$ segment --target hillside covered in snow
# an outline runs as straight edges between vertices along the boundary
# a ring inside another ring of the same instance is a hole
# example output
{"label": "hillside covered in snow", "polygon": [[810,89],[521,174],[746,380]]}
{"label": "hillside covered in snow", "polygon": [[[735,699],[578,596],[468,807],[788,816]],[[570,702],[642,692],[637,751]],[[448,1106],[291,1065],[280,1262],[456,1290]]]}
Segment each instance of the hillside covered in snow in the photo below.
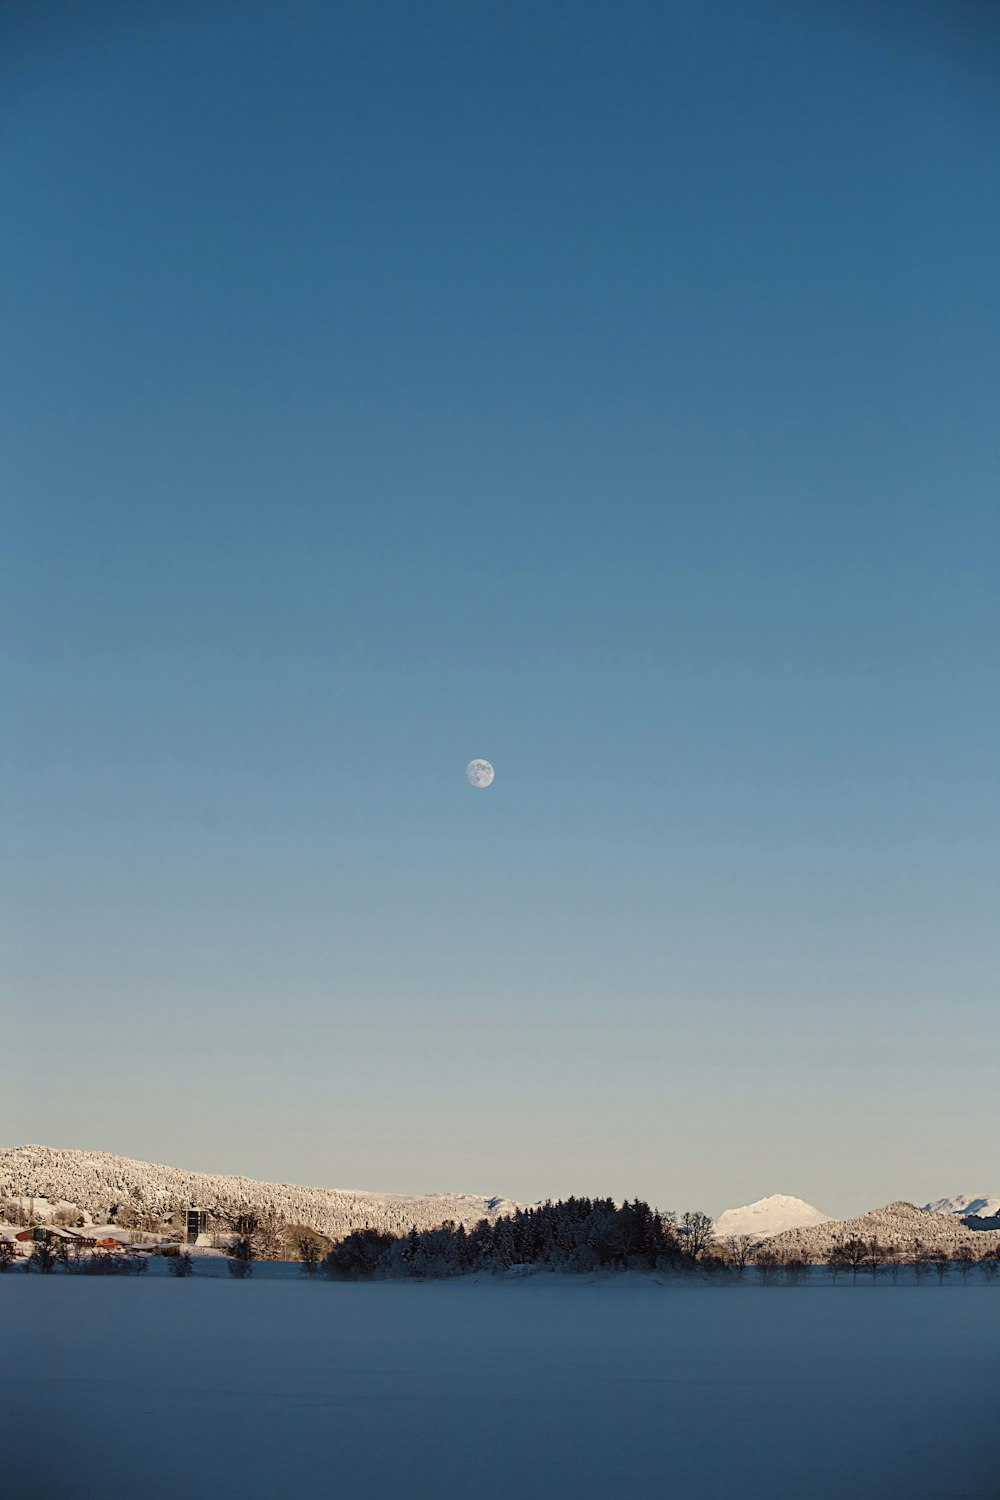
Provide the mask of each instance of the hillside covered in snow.
{"label": "hillside covered in snow", "polygon": [[73,1205],[99,1223],[123,1219],[158,1220],[194,1206],[220,1218],[248,1212],[274,1216],[283,1222],[308,1225],[335,1240],[366,1226],[401,1235],[411,1228],[430,1229],[449,1219],[467,1226],[514,1211],[519,1206],[505,1199],[468,1194],[443,1194],[414,1197],[261,1182],[243,1177],[194,1172],[134,1160],[100,1151],[57,1149],[39,1145],[0,1148],[0,1216],[8,1204],[33,1200],[36,1220],[51,1218],[53,1205]]}
{"label": "hillside covered in snow", "polygon": [[825,1261],[835,1246],[852,1239],[877,1240],[882,1246],[892,1246],[901,1251],[910,1251],[917,1242],[926,1249],[946,1251],[953,1254],[965,1245],[980,1253],[991,1244],[1000,1243],[1000,1234],[994,1231],[979,1231],[967,1228],[955,1214],[935,1213],[898,1200],[883,1207],[847,1220],[833,1220],[808,1228],[795,1228],[770,1239],[770,1247],[779,1253],[790,1253],[815,1263]]}
{"label": "hillside covered in snow", "polygon": [[812,1205],[799,1198],[776,1194],[739,1208],[726,1210],[715,1223],[715,1235],[718,1240],[747,1235],[759,1240],[795,1228],[815,1226],[829,1221],[829,1217]]}

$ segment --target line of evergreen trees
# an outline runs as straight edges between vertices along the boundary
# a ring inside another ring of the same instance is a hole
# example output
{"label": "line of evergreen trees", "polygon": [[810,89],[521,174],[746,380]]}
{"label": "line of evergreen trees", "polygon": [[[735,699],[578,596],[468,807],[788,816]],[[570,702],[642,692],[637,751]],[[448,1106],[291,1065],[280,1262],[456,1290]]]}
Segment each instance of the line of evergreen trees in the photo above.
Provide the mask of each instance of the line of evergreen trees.
{"label": "line of evergreen trees", "polygon": [[349,1234],[326,1255],[321,1268],[332,1277],[354,1279],[377,1277],[444,1277],[478,1271],[501,1272],[520,1266],[584,1273],[600,1269],[679,1269],[695,1262],[704,1252],[711,1237],[711,1219],[700,1213],[687,1213],[679,1226],[674,1216],[660,1213],[641,1200],[616,1205],[612,1199],[573,1198],[516,1211],[513,1215],[491,1221],[484,1219],[469,1230],[450,1221],[433,1230],[413,1230],[401,1237],[368,1228]]}

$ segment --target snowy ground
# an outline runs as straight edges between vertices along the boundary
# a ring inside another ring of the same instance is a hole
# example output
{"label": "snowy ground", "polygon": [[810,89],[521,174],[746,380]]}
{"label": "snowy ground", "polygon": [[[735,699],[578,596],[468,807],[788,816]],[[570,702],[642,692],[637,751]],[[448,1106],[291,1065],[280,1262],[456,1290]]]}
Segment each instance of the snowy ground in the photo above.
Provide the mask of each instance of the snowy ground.
{"label": "snowy ground", "polygon": [[1000,1493],[996,1392],[1000,1286],[816,1284],[793,1288],[537,1278],[513,1282],[330,1284],[279,1272],[242,1282],[205,1274],[180,1282],[159,1274],[130,1279],[9,1274],[0,1278],[0,1493],[91,1500],[119,1494],[150,1500],[195,1493],[252,1500],[307,1493],[319,1500],[436,1500],[449,1495],[529,1500],[689,1496],[810,1500],[996,1500]]}

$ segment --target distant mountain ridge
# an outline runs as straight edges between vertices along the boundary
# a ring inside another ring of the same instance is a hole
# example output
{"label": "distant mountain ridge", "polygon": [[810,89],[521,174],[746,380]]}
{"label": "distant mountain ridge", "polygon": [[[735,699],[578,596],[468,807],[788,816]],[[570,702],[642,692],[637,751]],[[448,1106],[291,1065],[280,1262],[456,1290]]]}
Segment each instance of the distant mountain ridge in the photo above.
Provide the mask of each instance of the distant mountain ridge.
{"label": "distant mountain ridge", "polygon": [[467,1226],[512,1212],[520,1205],[504,1198],[471,1194],[395,1195],[262,1182],[246,1177],[187,1171],[96,1151],[29,1145],[0,1149],[0,1218],[6,1201],[36,1198],[39,1218],[51,1216],[41,1208],[46,1201],[75,1205],[98,1222],[106,1222],[127,1206],[138,1213],[163,1217],[194,1206],[220,1216],[235,1212],[273,1213],[284,1222],[306,1224],[336,1240],[365,1225],[394,1233],[433,1228],[449,1219]]}
{"label": "distant mountain ridge", "polygon": [[814,1226],[828,1221],[829,1217],[819,1209],[799,1198],[779,1194],[775,1194],[739,1208],[726,1210],[715,1223],[715,1238],[730,1238],[736,1236],[748,1235],[758,1239],[772,1236],[793,1228]]}
{"label": "distant mountain ridge", "polygon": [[1000,1197],[986,1195],[956,1194],[949,1197],[939,1199],[924,1205],[925,1209],[931,1212],[955,1214],[961,1217],[973,1217],[992,1218],[1000,1215]]}

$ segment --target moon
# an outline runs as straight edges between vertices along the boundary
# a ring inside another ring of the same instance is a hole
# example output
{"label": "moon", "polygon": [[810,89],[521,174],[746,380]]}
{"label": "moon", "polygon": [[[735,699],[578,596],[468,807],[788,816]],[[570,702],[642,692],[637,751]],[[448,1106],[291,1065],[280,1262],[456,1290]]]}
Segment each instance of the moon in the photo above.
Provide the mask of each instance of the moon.
{"label": "moon", "polygon": [[466,777],[470,785],[475,788],[482,789],[488,788],[494,780],[495,773],[493,765],[487,760],[477,758],[470,761],[466,768]]}

